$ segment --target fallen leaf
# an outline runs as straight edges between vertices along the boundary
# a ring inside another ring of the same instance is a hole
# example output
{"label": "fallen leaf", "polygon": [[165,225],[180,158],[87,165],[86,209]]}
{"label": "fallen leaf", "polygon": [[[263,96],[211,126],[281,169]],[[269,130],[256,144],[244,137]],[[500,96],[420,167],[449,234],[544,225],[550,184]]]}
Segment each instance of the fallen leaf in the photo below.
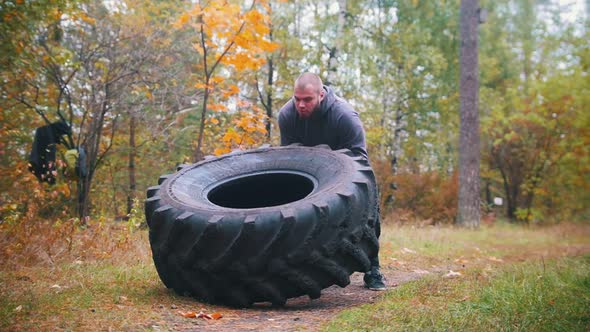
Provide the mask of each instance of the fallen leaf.
{"label": "fallen leaf", "polygon": [[430,272],[426,270],[416,269],[418,270],[414,270],[413,272],[419,274],[430,274]]}
{"label": "fallen leaf", "polygon": [[444,276],[444,277],[449,278],[458,277],[463,275],[459,272],[457,272],[450,270],[450,272],[445,275]]}
{"label": "fallen leaf", "polygon": [[57,284],[53,284],[55,285],[50,286],[50,288],[55,289],[61,289],[61,286]]}
{"label": "fallen leaf", "polygon": [[212,319],[217,320],[223,317],[220,313],[216,312],[214,313],[213,313],[210,315]]}
{"label": "fallen leaf", "polygon": [[222,318],[221,314],[217,312],[210,314],[205,314],[207,313],[201,312],[197,313],[193,311],[189,311],[185,312],[183,311],[179,311],[180,315],[186,318],[198,318],[211,319],[216,320]]}
{"label": "fallen leaf", "polygon": [[468,260],[462,259],[455,259],[455,261],[456,263],[465,264],[469,262]]}
{"label": "fallen leaf", "polygon": [[23,306],[21,305],[17,306],[14,310],[14,311],[19,312],[22,310]]}
{"label": "fallen leaf", "polygon": [[197,313],[193,311],[183,312],[185,311],[179,311],[179,314],[184,317],[187,318],[195,318],[197,317]]}
{"label": "fallen leaf", "polygon": [[201,312],[197,315],[197,318],[214,319],[213,318],[211,315],[206,314],[202,312]]}

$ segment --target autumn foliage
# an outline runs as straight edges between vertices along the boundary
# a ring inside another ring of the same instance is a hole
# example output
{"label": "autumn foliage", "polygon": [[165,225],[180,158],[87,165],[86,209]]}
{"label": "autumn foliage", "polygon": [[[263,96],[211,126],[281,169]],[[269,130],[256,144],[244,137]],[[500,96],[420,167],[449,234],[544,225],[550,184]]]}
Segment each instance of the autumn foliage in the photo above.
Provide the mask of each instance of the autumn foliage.
{"label": "autumn foliage", "polygon": [[[205,156],[279,143],[275,113],[291,97],[293,80],[303,70],[317,71],[324,79],[335,76],[335,90],[354,105],[364,124],[372,163],[378,175],[384,219],[425,220],[429,223],[451,223],[455,217],[458,115],[458,47],[457,32],[458,3],[378,2],[340,2],[236,1],[232,0],[147,2],[135,0],[100,2],[48,0],[40,1],[9,1],[0,8],[1,53],[0,116],[0,223],[82,223],[80,216],[90,217],[90,223],[101,218],[127,220],[131,210],[160,175],[173,172],[179,164],[196,161]],[[588,219],[590,134],[587,31],[570,22],[548,25],[541,12],[549,9],[525,1],[489,3],[490,23],[480,25],[480,87],[482,209],[492,209],[514,221],[539,222]],[[58,146],[58,178],[55,186],[39,184],[28,172],[27,160],[36,128],[61,119],[58,110],[72,125],[74,144],[88,148],[90,177],[86,179],[83,202],[79,202],[80,180],[63,176],[60,163],[63,146]],[[502,197],[505,205],[492,207],[487,195]],[[529,25],[519,18],[522,13],[531,13]],[[78,213],[76,205],[84,205],[83,214]]]}
{"label": "autumn foliage", "polygon": [[[228,111],[227,105],[222,103],[232,96],[239,97],[240,88],[236,85],[224,83],[226,77],[235,74],[258,70],[266,61],[265,54],[272,52],[277,49],[278,44],[271,41],[266,38],[270,31],[270,17],[267,13],[271,11],[268,2],[263,0],[253,1],[248,7],[244,8],[239,4],[225,0],[214,0],[204,4],[198,3],[182,15],[175,24],[175,28],[191,31],[195,36],[193,46],[201,59],[197,64],[199,80],[194,87],[203,91],[203,96],[200,120],[193,160],[198,161],[204,157],[203,144],[206,120],[216,122],[209,117],[209,112],[217,112]],[[235,131],[228,129],[223,138],[226,147],[216,149],[216,152],[226,151],[230,145],[247,146],[243,140],[250,137],[243,137],[237,140]],[[248,112],[240,111],[237,116],[249,117]],[[216,75],[222,68],[226,71],[225,75]],[[238,99],[238,105],[244,103]],[[244,125],[239,128],[244,129]]]}
{"label": "autumn foliage", "polygon": [[411,223],[432,224],[452,224],[455,220],[457,212],[457,203],[458,183],[457,174],[443,175],[435,171],[416,172],[402,171],[394,175],[386,162],[377,162],[374,166],[380,187],[382,210],[387,217],[386,222]]}

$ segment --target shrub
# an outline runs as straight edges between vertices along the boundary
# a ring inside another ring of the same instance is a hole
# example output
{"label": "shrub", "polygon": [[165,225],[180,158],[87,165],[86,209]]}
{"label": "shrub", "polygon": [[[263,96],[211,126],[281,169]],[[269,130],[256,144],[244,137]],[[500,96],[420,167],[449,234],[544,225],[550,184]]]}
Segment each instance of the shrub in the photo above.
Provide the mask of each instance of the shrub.
{"label": "shrub", "polygon": [[453,223],[457,213],[458,179],[456,172],[448,176],[436,171],[424,172],[412,172],[402,171],[393,176],[386,162],[375,162],[374,167],[378,179],[381,195],[382,213],[389,216],[388,220],[393,220],[397,222],[411,222],[419,220],[428,224],[447,223]]}

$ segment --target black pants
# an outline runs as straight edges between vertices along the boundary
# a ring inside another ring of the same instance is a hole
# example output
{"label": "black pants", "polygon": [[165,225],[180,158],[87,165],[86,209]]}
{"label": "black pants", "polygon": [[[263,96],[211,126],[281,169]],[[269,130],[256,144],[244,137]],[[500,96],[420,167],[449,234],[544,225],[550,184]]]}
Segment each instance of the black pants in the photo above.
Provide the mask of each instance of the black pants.
{"label": "black pants", "polygon": [[[380,213],[379,208],[377,208],[377,212],[375,224],[374,229],[377,240],[379,240],[381,231],[380,222]],[[378,254],[379,252],[379,241],[377,241],[377,251],[373,257],[370,257],[371,267],[372,268],[378,268],[380,267]]]}

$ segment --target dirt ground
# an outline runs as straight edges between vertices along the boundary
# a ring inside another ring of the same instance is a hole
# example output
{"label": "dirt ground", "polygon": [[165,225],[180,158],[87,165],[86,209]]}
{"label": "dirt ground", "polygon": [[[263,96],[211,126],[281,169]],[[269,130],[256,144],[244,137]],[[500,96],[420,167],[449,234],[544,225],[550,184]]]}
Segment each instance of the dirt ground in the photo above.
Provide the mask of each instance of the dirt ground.
{"label": "dirt ground", "polygon": [[[224,316],[217,320],[197,319],[189,319],[182,317],[173,311],[166,321],[167,328],[171,327],[175,330],[184,331],[213,331],[226,332],[249,331],[317,331],[321,325],[332,318],[338,313],[345,309],[373,302],[386,292],[372,291],[363,287],[363,273],[354,273],[351,277],[351,284],[344,288],[332,286],[323,290],[320,298],[312,300],[305,296],[288,300],[284,307],[274,307],[269,304],[255,304],[252,308],[242,309],[233,309],[225,307],[210,307],[209,310],[215,310]],[[381,270],[385,277],[388,288],[392,289],[403,283],[421,278],[423,274],[412,272],[404,272],[385,268]],[[159,331],[159,324],[155,323],[151,326],[145,326]]]}
{"label": "dirt ground", "polygon": [[[185,318],[179,315],[177,310],[166,310],[162,317],[163,321],[151,323],[144,327],[157,331],[162,329],[161,324],[166,326],[162,330],[172,329],[176,331],[213,331],[226,332],[259,331],[267,332],[272,331],[318,331],[321,325],[335,317],[340,311],[365,304],[372,303],[379,299],[386,292],[370,291],[363,287],[363,273],[354,273],[351,277],[351,283],[345,288],[334,286],[324,289],[320,298],[312,300],[305,296],[288,300],[284,307],[274,307],[269,304],[257,304],[250,308],[244,309],[234,309],[218,306],[208,306],[209,313],[218,312],[224,317],[217,320],[198,319]],[[427,275],[437,275],[441,277],[452,271],[459,271],[483,264],[471,261],[470,266],[466,266],[460,261],[455,260],[441,266],[431,266],[426,270],[407,266],[402,269],[389,265],[382,266],[381,271],[385,277],[386,283],[390,291],[405,283],[419,279]],[[504,264],[535,260],[541,260],[562,256],[575,256],[590,253],[590,244],[586,245],[566,245],[538,251],[529,252],[508,256],[483,263]]]}

